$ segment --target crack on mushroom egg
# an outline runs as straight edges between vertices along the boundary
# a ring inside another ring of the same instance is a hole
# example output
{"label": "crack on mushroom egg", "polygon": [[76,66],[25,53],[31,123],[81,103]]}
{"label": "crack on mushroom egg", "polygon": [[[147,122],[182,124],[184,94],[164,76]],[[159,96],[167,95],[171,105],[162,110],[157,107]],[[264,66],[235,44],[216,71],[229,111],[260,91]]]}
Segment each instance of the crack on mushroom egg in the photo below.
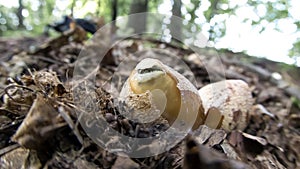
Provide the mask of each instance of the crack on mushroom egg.
{"label": "crack on mushroom egg", "polygon": [[138,94],[131,93],[126,99],[125,101],[127,105],[131,111],[125,111],[128,112],[124,114],[127,118],[143,123],[147,123],[152,122],[159,118],[164,111],[165,109],[167,100],[165,94],[160,90],[154,89],[156,90],[149,91],[149,90],[144,93]]}

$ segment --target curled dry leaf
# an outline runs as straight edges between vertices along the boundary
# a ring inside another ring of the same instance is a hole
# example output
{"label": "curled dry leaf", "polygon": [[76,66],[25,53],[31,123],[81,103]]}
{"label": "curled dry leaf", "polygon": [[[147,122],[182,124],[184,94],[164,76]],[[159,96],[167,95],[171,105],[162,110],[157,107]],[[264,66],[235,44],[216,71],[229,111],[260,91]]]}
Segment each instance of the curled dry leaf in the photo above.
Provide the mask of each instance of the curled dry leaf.
{"label": "curled dry leaf", "polygon": [[[152,113],[155,109],[161,112],[162,116],[166,118],[171,125],[178,118],[179,113],[184,113],[180,117],[182,121],[186,123],[190,123],[195,121],[193,129],[197,128],[203,123],[204,115],[203,109],[201,103],[201,99],[198,94],[196,89],[190,81],[180,74],[171,68],[165,65],[157,59],[147,58],[138,63],[131,73],[129,77],[123,86],[120,96],[137,111],[145,112],[143,114]],[[144,103],[144,99],[136,99],[136,95],[146,95],[147,92],[150,93],[150,98],[148,98],[149,109],[144,109],[146,106],[141,107],[135,105],[139,105],[141,101]],[[198,112],[196,119],[189,114]],[[138,103],[133,105],[133,102]]]}
{"label": "curled dry leaf", "polygon": [[33,84],[38,87],[38,89],[42,90],[48,94],[56,96],[60,96],[66,92],[66,91],[63,85],[58,78],[56,73],[51,71],[50,72],[46,71],[37,71],[39,72],[34,72],[33,75],[29,76],[24,76],[22,77],[22,81],[28,86],[32,84]]}
{"label": "curled dry leaf", "polygon": [[239,80],[225,80],[205,86],[198,91],[202,101],[206,116],[205,124],[210,127],[215,128],[221,128],[227,130],[225,131],[230,131],[234,129],[244,130],[248,126],[249,111],[250,111],[254,101],[252,97],[251,91],[247,84],[243,81]]}
{"label": "curled dry leaf", "polygon": [[185,145],[186,143],[186,151],[184,157],[183,165],[183,169],[200,169],[204,168],[215,169],[250,169],[250,167],[246,164],[236,160],[229,159],[225,156],[205,146],[198,143],[193,137],[189,135],[186,140]]}
{"label": "curled dry leaf", "polygon": [[128,157],[122,156],[118,156],[113,166],[112,165],[112,169],[136,169],[140,168],[140,165]]}
{"label": "curled dry leaf", "polygon": [[25,162],[29,152],[29,150],[27,150],[21,147],[18,148],[7,153],[0,157],[0,168],[22,168]]}
{"label": "curled dry leaf", "polygon": [[36,151],[31,151],[21,147],[18,148],[13,150],[0,157],[0,168],[11,169],[30,169],[38,169],[42,168],[42,166],[41,162],[38,157]]}
{"label": "curled dry leaf", "polygon": [[29,149],[37,149],[35,150],[41,149],[43,144],[55,130],[56,129],[61,127],[65,125],[66,124],[61,122],[61,119],[62,120],[57,112],[51,103],[51,101],[46,99],[40,94],[38,94],[26,117],[23,121],[14,135],[13,134],[12,140],[19,143],[22,146]]}
{"label": "curled dry leaf", "polygon": [[4,105],[3,107],[8,110],[14,112],[19,115],[25,115],[28,111],[34,100],[36,96],[35,95],[30,88],[14,84],[10,85],[5,88],[6,94],[3,95],[3,101]]}
{"label": "curled dry leaf", "polygon": [[268,143],[264,138],[259,137],[255,136],[245,133],[238,131],[234,131],[230,133],[229,138],[229,144],[230,144],[235,147],[236,147],[239,152],[244,153],[259,154],[263,152],[264,148]]}
{"label": "curled dry leaf", "polygon": [[213,129],[208,127],[204,125],[201,125],[200,127],[192,132],[192,135],[197,142],[201,144],[205,144],[211,147],[219,144],[224,141],[227,135],[225,131],[220,129]]}

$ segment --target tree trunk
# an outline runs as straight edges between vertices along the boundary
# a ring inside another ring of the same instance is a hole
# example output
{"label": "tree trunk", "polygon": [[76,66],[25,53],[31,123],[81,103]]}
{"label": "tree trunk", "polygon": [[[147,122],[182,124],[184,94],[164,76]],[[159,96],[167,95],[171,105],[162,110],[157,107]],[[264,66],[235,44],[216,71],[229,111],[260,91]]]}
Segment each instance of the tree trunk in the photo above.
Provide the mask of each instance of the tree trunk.
{"label": "tree trunk", "polygon": [[111,22],[112,20],[111,34],[114,35],[116,30],[116,21],[118,12],[117,8],[118,10],[117,5],[118,7],[118,0],[112,0],[111,3]]}
{"label": "tree trunk", "polygon": [[24,18],[22,14],[23,8],[24,10],[23,0],[19,0],[19,2],[18,0],[19,6],[17,10],[17,15],[19,23],[18,28],[22,28],[21,29],[25,27],[24,24]]}
{"label": "tree trunk", "polygon": [[71,6],[71,13],[70,15],[73,19],[74,15],[74,11],[76,0],[73,0]]}
{"label": "tree trunk", "polygon": [[[211,7],[210,7],[211,9],[209,13],[207,18],[208,22],[210,22],[212,18],[216,15],[218,3],[219,3],[219,0],[211,0]],[[214,38],[216,38],[214,34],[214,30],[213,30],[215,25],[210,25],[210,28],[208,32],[209,32],[209,40],[214,40]]]}
{"label": "tree trunk", "polygon": [[[181,0],[173,0],[172,15],[177,17],[172,17],[171,20],[171,25],[169,27],[171,34],[173,40],[177,40],[182,41],[182,20],[180,19],[178,19],[182,17],[181,14],[181,8],[182,4]],[[178,16],[179,18],[177,18]]]}
{"label": "tree trunk", "polygon": [[[137,15],[139,16],[134,15],[130,16],[128,23],[128,27],[129,27],[133,28],[134,32],[134,33],[139,34],[144,33],[146,30],[146,24],[147,16],[146,14],[144,15]],[[148,0],[133,0],[131,4],[130,10],[130,14],[132,14],[146,12],[148,11]]]}
{"label": "tree trunk", "polygon": [[100,16],[100,12],[101,8],[100,10],[101,4],[101,0],[97,0],[97,4],[96,15],[98,17]]}
{"label": "tree trunk", "polygon": [[41,21],[45,18],[45,14],[44,16],[45,12],[44,14],[45,8],[45,7],[47,3],[46,1],[39,0],[40,6],[39,5],[38,16],[40,21]]}

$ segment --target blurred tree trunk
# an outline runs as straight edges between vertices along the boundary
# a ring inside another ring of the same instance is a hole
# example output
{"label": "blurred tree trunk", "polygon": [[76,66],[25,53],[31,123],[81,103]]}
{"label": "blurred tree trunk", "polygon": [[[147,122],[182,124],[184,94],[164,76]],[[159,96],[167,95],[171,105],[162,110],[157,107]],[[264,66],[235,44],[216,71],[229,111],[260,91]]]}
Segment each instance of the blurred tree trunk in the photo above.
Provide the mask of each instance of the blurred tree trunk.
{"label": "blurred tree trunk", "polygon": [[101,4],[101,0],[97,0],[97,4],[96,15],[98,17],[100,16],[100,12],[101,8],[100,10]]}
{"label": "blurred tree trunk", "polygon": [[[173,40],[177,40],[182,41],[182,20],[180,19],[178,19],[182,17],[181,10],[182,3],[181,0],[173,0],[172,15],[177,17],[172,17],[171,20],[171,25],[169,26],[171,34]],[[177,18],[178,16],[179,18]]]}
{"label": "blurred tree trunk", "polygon": [[116,21],[118,13],[117,6],[118,8],[118,0],[112,0],[111,3],[112,7],[111,5],[111,22],[112,20],[111,34],[115,34],[116,28]]}
{"label": "blurred tree trunk", "polygon": [[45,12],[45,6],[47,2],[43,1],[44,0],[39,0],[40,6],[39,4],[38,17],[40,21],[44,20],[45,16],[44,10]]}
{"label": "blurred tree trunk", "polygon": [[71,4],[71,12],[70,16],[73,17],[74,17],[74,11],[76,0],[73,0]]}
{"label": "blurred tree trunk", "polygon": [[[209,10],[207,12],[206,17],[209,24],[211,20],[217,13],[217,7],[220,0],[210,0],[211,5]],[[210,25],[210,28],[208,32],[209,32],[209,40],[213,40],[215,38],[214,31],[214,26],[216,25]]]}
{"label": "blurred tree trunk", "polygon": [[16,14],[18,18],[19,23],[18,28],[22,28],[21,29],[25,28],[24,23],[24,18],[22,14],[23,8],[24,10],[23,0],[19,0],[19,2],[18,0],[19,6],[17,10],[17,14]]}
{"label": "blurred tree trunk", "polygon": [[[146,26],[147,14],[143,15],[141,15],[137,16],[133,15],[129,17],[128,26],[134,29],[134,33],[141,33],[145,32],[146,28]],[[146,12],[148,11],[148,0],[132,0],[131,6],[130,9],[130,14],[132,14]]]}
{"label": "blurred tree trunk", "polygon": [[[49,1],[45,1],[45,9],[46,7],[45,12],[45,17],[53,16],[52,15],[52,13],[54,9],[55,5],[56,2],[53,0],[51,1],[47,0]],[[43,0],[39,0],[41,1],[42,1]],[[41,3],[43,2],[39,2]]]}

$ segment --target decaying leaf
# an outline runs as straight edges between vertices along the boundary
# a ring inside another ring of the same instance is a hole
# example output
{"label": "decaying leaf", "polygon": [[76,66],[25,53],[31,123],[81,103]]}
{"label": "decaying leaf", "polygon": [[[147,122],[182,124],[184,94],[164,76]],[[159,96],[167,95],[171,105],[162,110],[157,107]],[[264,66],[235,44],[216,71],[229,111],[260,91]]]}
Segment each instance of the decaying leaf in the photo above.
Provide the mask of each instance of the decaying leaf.
{"label": "decaying leaf", "polygon": [[65,125],[65,123],[63,123],[61,118],[56,110],[53,106],[53,103],[49,99],[45,98],[40,94],[38,94],[26,117],[12,138],[12,140],[29,149],[40,149],[47,145],[44,144],[53,133],[57,129]]}
{"label": "decaying leaf", "polygon": [[234,131],[230,133],[229,138],[229,143],[233,146],[237,148],[240,153],[245,153],[246,152],[250,154],[255,154],[253,155],[259,154],[263,152],[264,148],[267,144],[267,141],[263,138],[255,136],[245,133],[238,131]]}
{"label": "decaying leaf", "polygon": [[196,139],[195,141],[191,136],[188,136],[186,140],[186,151],[184,157],[183,168],[186,169],[201,169],[205,168],[214,169],[250,169],[250,167],[246,164],[242,163],[242,162],[226,158],[225,156],[207,147],[197,143]]}
{"label": "decaying leaf", "polygon": [[41,90],[42,90],[48,94],[54,95],[56,96],[60,96],[66,92],[65,88],[64,87],[58,78],[55,72],[49,71],[37,71],[39,72],[34,72],[33,76],[32,74],[32,79],[35,85]]}
{"label": "decaying leaf", "polygon": [[140,165],[138,164],[128,157],[119,156],[116,160],[113,166],[112,165],[112,169],[136,169],[140,168]]}
{"label": "decaying leaf", "polygon": [[17,115],[25,115],[28,111],[34,100],[36,96],[33,92],[33,90],[29,88],[22,86],[13,84],[8,86],[5,89],[6,93],[4,94],[3,99],[4,104],[3,106],[5,109],[10,111],[16,114]]}
{"label": "decaying leaf", "polygon": [[0,157],[0,168],[22,168],[25,162],[29,152],[30,151],[24,148],[20,147]]}
{"label": "decaying leaf", "polygon": [[199,128],[192,132],[192,135],[197,142],[201,144],[207,143],[206,144],[211,147],[219,144],[225,139],[227,135],[225,131],[223,130],[217,129],[213,129],[205,125],[201,125]]}
{"label": "decaying leaf", "polygon": [[11,169],[28,169],[26,168],[35,169],[39,169],[43,166],[42,165],[35,151],[31,151],[27,149],[20,147],[0,157],[0,168]]}

